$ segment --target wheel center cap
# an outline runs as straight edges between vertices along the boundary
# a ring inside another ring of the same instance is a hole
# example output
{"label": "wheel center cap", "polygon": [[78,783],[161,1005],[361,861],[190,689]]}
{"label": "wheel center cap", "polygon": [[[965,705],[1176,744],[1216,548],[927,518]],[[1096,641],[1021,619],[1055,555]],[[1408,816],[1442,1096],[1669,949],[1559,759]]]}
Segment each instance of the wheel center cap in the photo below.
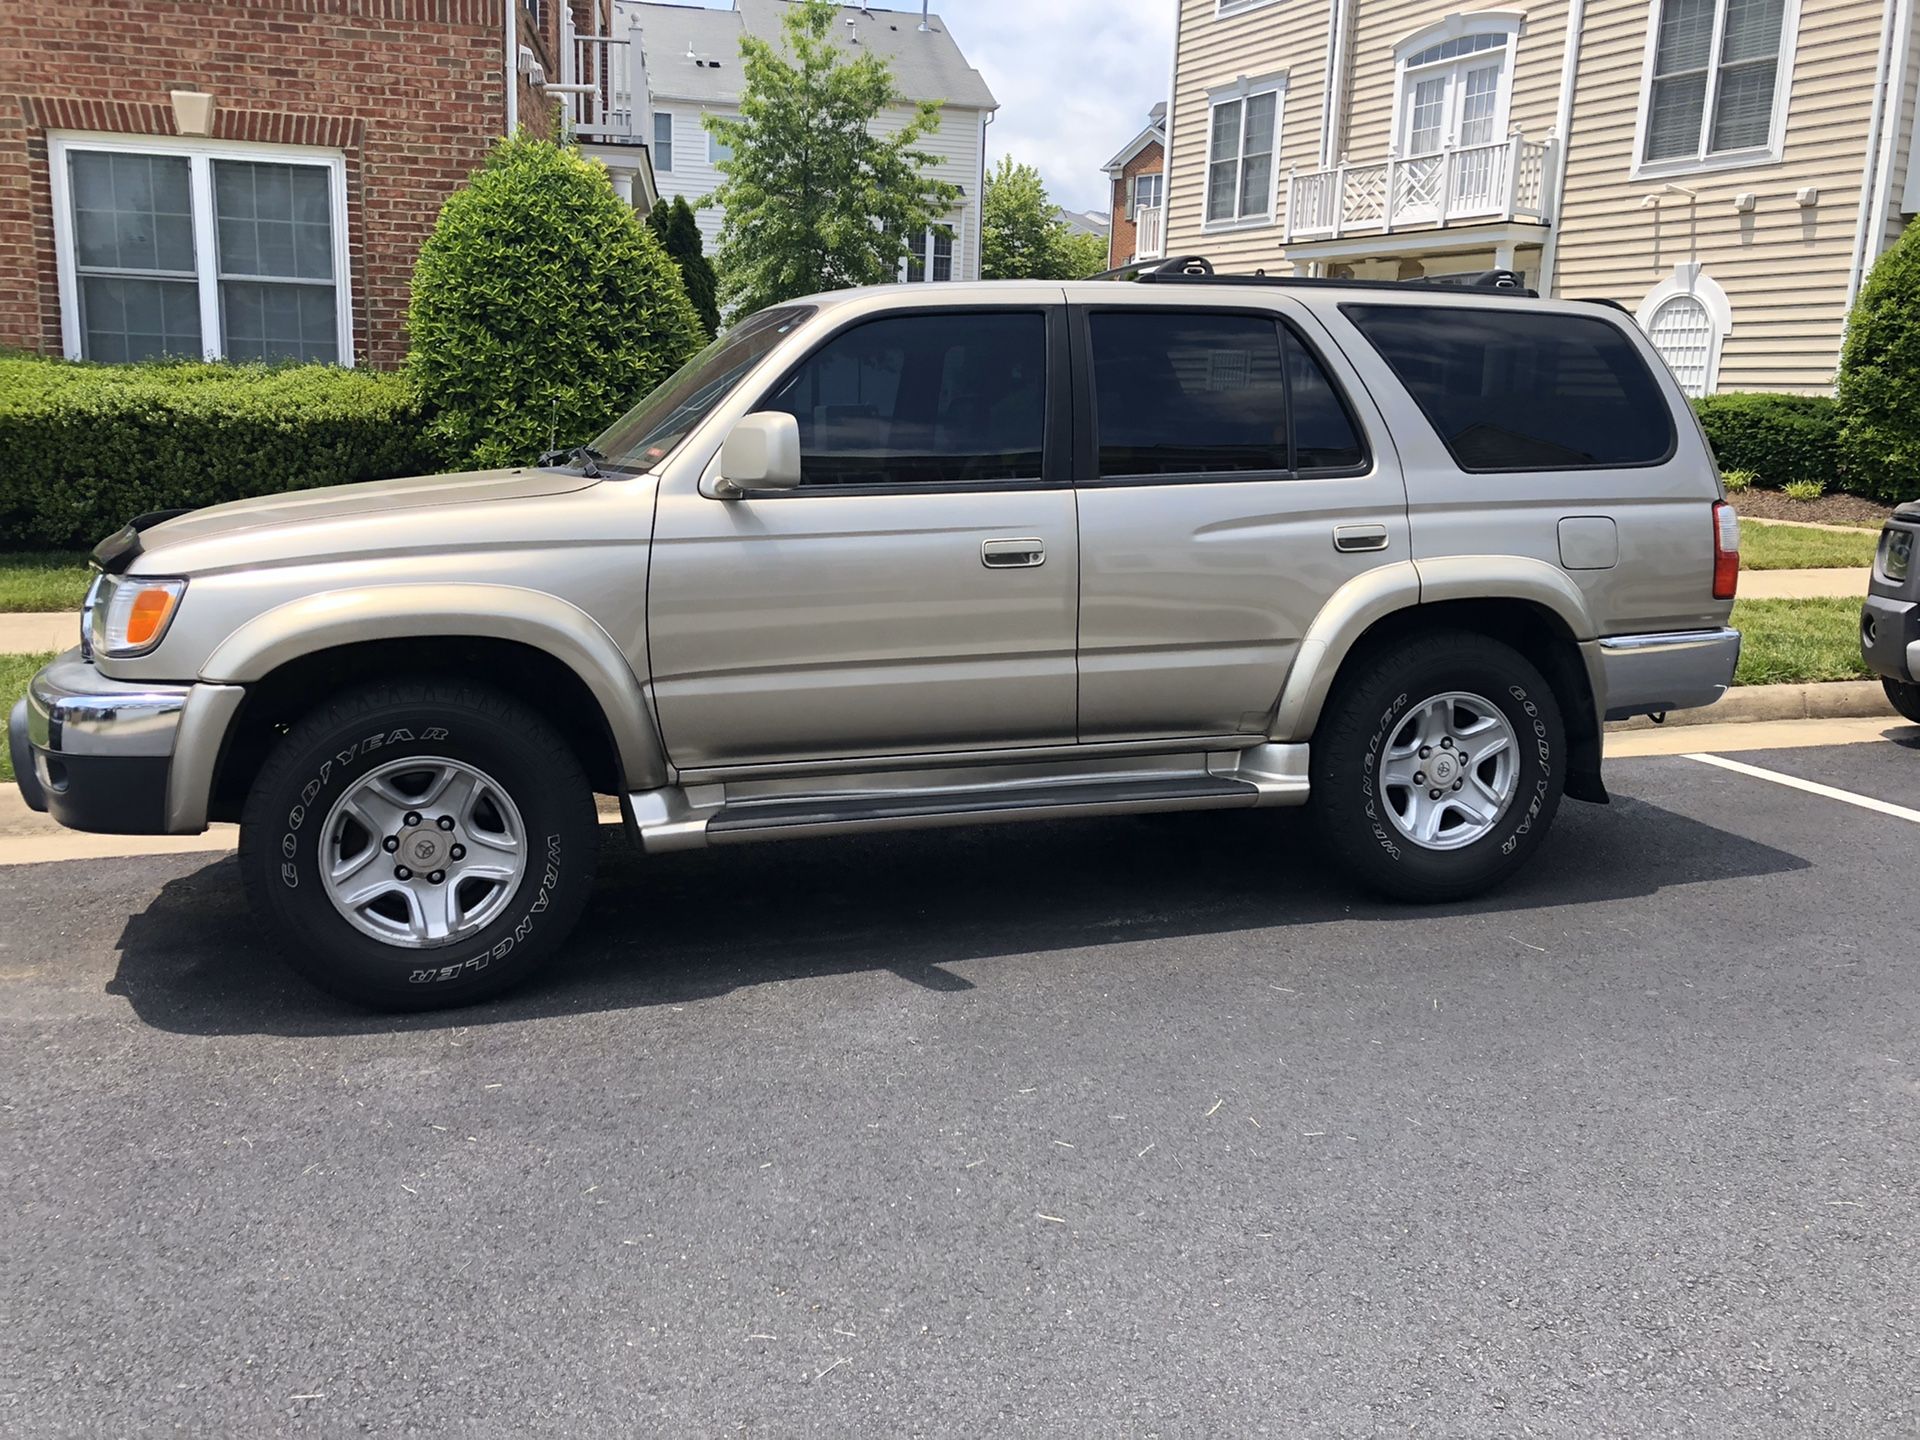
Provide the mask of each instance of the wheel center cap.
{"label": "wheel center cap", "polygon": [[421,827],[401,835],[396,857],[416,870],[431,870],[441,868],[451,848],[450,837],[434,828]]}
{"label": "wheel center cap", "polygon": [[1457,767],[1455,760],[1449,755],[1442,753],[1432,757],[1430,768],[1436,783],[1450,783],[1455,778]]}

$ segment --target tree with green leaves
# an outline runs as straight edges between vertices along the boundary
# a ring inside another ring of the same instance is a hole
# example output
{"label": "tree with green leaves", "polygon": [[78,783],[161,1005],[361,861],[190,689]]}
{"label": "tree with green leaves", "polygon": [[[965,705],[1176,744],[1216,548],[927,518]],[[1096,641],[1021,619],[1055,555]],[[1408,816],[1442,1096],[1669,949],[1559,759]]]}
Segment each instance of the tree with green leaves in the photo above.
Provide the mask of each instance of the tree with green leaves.
{"label": "tree with green leaves", "polygon": [[1107,244],[1100,236],[1076,233],[1059,217],[1036,167],[1017,163],[1005,155],[987,178],[982,211],[982,276],[986,279],[1079,279],[1107,268]]}
{"label": "tree with green leaves", "polygon": [[420,254],[412,280],[408,374],[431,420],[431,432],[457,464],[479,467],[526,463],[554,443],[565,447],[585,442],[673,371],[702,343],[699,322],[678,272],[654,234],[616,193],[604,167],[563,146],[522,134],[496,143],[483,168],[447,200]]}
{"label": "tree with green leaves", "polygon": [[[939,101],[909,102],[897,87],[886,61],[869,51],[852,56],[834,39],[838,12],[830,0],[800,0],[784,16],[784,47],[750,36],[743,38],[744,85],[739,117],[708,116],[704,123],[732,152],[719,166],[725,180],[702,204],[718,205],[725,212],[717,248],[721,307],[735,315],[808,293],[895,280],[911,237],[942,227],[962,192],[933,173],[940,160],[918,144],[939,126]],[[890,136],[875,133],[873,123],[887,108],[912,105],[906,124]]]}
{"label": "tree with green leaves", "polygon": [[1874,266],[1860,292],[1849,319],[1836,385],[1836,400],[1841,422],[1840,453],[1851,487],[1890,504],[1920,497],[1920,223],[1913,223]]}
{"label": "tree with green leaves", "polygon": [[648,223],[678,268],[689,297],[708,337],[717,333],[719,322],[717,303],[717,280],[712,264],[705,256],[703,241],[692,208],[684,197],[676,196],[672,203],[658,203],[649,214]]}

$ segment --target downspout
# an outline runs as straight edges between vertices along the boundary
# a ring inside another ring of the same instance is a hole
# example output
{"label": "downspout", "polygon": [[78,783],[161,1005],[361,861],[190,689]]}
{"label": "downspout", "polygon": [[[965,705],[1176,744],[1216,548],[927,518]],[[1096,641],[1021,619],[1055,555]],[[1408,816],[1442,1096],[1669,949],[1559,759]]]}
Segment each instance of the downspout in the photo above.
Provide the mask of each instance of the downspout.
{"label": "downspout", "polygon": [[1177,103],[1177,85],[1182,6],[1176,5],[1164,120],[1161,199],[1162,209],[1162,257],[1172,257],[1171,223],[1173,211],[1172,181],[1174,172],[1172,161]]}
{"label": "downspout", "polygon": [[505,134],[510,139],[518,128],[518,0],[502,0],[504,17]]}
{"label": "downspout", "polygon": [[1541,270],[1536,289],[1550,298],[1555,295],[1557,251],[1562,225],[1576,85],[1586,0],[1569,0],[1555,128],[1556,151],[1553,169],[1553,191],[1548,233],[1542,248]]}
{"label": "downspout", "polygon": [[1338,164],[1344,145],[1347,97],[1349,89],[1350,41],[1352,26],[1352,0],[1330,0],[1326,82],[1323,88],[1323,121],[1320,154],[1320,167],[1326,169]]}
{"label": "downspout", "polygon": [[981,111],[979,138],[979,167],[978,188],[974,199],[973,246],[973,280],[981,279],[984,266],[983,246],[985,189],[987,172],[986,152],[987,146],[987,130],[997,114],[996,108]]}
{"label": "downspout", "polygon": [[1895,46],[1896,15],[1902,43],[1898,45],[1903,72],[1906,61],[1904,41],[1910,10],[1898,0],[1885,0],[1877,71],[1856,222],[1856,229],[1847,290],[1847,309],[1849,314],[1862,286],[1866,270],[1877,257],[1884,234],[1885,208],[1884,188],[1890,179],[1892,156],[1881,157],[1881,139]]}

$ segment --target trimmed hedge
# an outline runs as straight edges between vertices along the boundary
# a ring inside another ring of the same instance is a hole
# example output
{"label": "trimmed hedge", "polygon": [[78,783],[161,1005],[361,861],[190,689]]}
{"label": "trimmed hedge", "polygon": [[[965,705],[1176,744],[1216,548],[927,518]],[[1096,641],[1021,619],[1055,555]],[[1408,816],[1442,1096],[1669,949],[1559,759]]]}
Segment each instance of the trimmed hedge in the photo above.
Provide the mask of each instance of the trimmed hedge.
{"label": "trimmed hedge", "polygon": [[0,545],[90,545],[135,515],[162,508],[191,507],[298,489],[432,472],[443,468],[404,376],[315,365],[267,367],[193,363],[105,366],[45,359],[0,357]]}
{"label": "trimmed hedge", "polygon": [[1797,481],[1817,481],[1831,491],[1849,490],[1840,453],[1840,418],[1833,401],[1826,396],[1760,392],[1728,392],[1699,398],[1693,402],[1722,471],[1751,471],[1755,484],[1774,490]]}

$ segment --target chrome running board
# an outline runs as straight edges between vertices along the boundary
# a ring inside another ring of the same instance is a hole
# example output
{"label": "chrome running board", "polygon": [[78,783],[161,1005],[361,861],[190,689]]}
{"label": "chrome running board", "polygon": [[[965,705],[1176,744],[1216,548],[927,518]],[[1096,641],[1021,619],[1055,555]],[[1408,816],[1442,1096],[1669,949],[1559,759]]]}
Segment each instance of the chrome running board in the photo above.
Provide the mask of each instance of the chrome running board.
{"label": "chrome running board", "polygon": [[1130,763],[1103,757],[1096,769],[1014,762],[968,770],[765,777],[756,781],[658,788],[624,795],[622,808],[633,836],[649,852],[873,830],[925,828],[1056,818],[1303,804],[1307,797],[1307,746],[1262,744],[1243,749],[1195,755],[1141,755]]}

